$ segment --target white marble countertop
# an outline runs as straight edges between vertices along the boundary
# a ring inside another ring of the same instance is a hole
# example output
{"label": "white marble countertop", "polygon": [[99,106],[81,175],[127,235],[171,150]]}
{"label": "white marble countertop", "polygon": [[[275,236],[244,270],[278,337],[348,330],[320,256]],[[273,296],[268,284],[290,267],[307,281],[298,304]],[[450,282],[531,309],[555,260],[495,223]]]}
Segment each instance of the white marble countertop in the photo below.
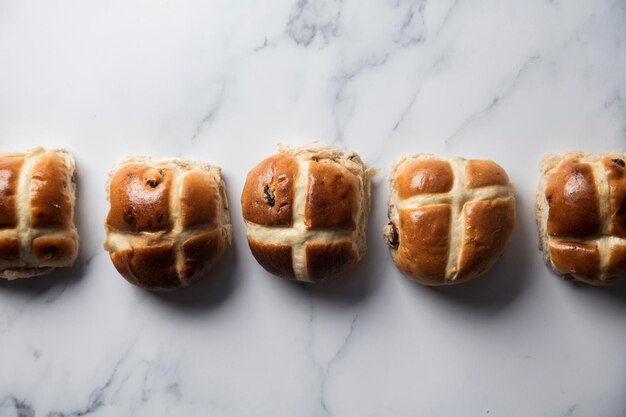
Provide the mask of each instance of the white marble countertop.
{"label": "white marble countertop", "polygon": [[[0,417],[125,416],[626,416],[626,288],[600,289],[562,282],[545,267],[538,248],[532,206],[540,155],[572,149],[626,151],[626,3],[622,0],[482,1],[326,0],[104,1],[0,0],[0,150],[67,146],[78,162],[78,225],[82,240],[81,257],[74,268],[36,279],[0,283]],[[275,143],[299,144],[318,138],[360,153],[367,164],[381,169],[373,184],[373,210],[368,232],[369,250],[361,266],[342,281],[319,289],[274,278],[257,265],[247,248],[239,198],[246,172],[259,160],[274,151]],[[386,173],[397,156],[419,151],[493,159],[505,166],[516,185],[519,218],[512,243],[496,267],[479,281],[452,288],[429,289],[405,280],[393,266],[381,235],[386,219]],[[104,186],[109,168],[128,153],[202,159],[223,166],[234,220],[234,245],[212,276],[194,288],[170,294],[154,294],[132,287],[117,274],[102,247],[106,206]]]}

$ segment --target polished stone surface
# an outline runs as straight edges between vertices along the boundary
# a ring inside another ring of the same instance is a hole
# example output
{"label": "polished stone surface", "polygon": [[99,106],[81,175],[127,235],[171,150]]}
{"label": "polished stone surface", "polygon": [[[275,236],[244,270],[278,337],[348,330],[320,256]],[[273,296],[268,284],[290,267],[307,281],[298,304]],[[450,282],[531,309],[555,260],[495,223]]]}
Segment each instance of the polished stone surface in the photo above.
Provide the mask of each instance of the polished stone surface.
{"label": "polished stone surface", "polygon": [[[539,251],[532,209],[540,155],[573,149],[626,151],[626,2],[609,0],[491,1],[318,0],[112,1],[0,1],[0,150],[66,146],[78,160],[78,224],[83,245],[76,267],[37,279],[0,283],[0,416],[101,416],[617,416],[626,413],[626,288],[599,289],[562,282],[546,268]],[[373,208],[368,234],[369,251],[360,267],[340,282],[319,288],[282,281],[261,269],[248,251],[238,198],[248,169],[275,149],[275,143],[302,144],[315,138],[358,152],[368,164],[379,169],[373,188]],[[102,248],[107,171],[128,153],[201,159],[223,166],[234,220],[234,245],[211,277],[190,290],[156,295],[131,286],[118,275]],[[398,156],[415,151],[497,160],[516,184],[518,222],[512,243],[494,269],[477,281],[453,288],[425,288],[408,281],[394,268],[381,234],[386,220],[387,171]]]}

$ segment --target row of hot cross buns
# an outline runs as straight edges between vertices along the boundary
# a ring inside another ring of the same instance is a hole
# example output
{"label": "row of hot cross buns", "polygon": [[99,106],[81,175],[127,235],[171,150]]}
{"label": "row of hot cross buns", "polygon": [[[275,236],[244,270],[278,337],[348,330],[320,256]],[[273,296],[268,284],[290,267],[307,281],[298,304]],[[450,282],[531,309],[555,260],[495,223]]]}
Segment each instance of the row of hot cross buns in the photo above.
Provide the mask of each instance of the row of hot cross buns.
{"label": "row of hot cross buns", "polygon": [[[294,280],[314,282],[330,281],[355,267],[366,253],[366,229],[370,207],[370,182],[375,171],[366,167],[358,155],[318,143],[297,148],[283,147],[249,171],[240,199],[251,253],[268,272]],[[502,254],[513,233],[516,215],[515,196],[506,171],[490,160],[443,159],[429,154],[414,154],[397,159],[389,174],[388,224],[383,231],[395,265],[407,276],[425,285],[457,284],[477,277],[490,268]],[[110,209],[105,222],[106,236],[104,246],[118,272],[131,283],[152,290],[165,290],[188,286],[206,276],[232,242],[232,227],[221,168],[198,161],[129,157],[112,170],[107,187]],[[536,199],[536,216],[542,250],[547,263],[561,276],[601,286],[626,278],[626,154],[568,154],[544,157]],[[39,275],[58,267],[72,266],[79,251],[79,236],[73,221],[76,183],[74,158],[67,151],[38,149],[26,153],[0,154],[0,276],[9,279]]]}

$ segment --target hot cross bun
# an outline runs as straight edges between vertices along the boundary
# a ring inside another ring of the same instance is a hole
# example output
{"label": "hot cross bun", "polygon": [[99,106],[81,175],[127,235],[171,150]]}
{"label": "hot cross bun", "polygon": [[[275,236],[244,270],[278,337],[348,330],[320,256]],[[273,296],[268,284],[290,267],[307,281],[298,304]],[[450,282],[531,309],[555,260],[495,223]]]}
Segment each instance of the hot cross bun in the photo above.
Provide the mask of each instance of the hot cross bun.
{"label": "hot cross bun", "polygon": [[0,155],[0,277],[11,279],[40,275],[49,272],[58,267],[71,267],[78,255],[79,237],[73,220],[75,197],[75,163],[71,154],[62,149],[46,150],[38,148],[28,152],[5,154]]}
{"label": "hot cross bun", "polygon": [[421,284],[430,285],[456,284],[476,278],[490,268],[502,254],[513,232],[515,220],[515,200],[507,173],[496,163],[486,160],[466,160],[458,157],[447,160],[427,154],[415,154],[398,159],[390,172],[389,223],[385,228],[384,235],[396,266],[406,275]]}
{"label": "hot cross bun", "polygon": [[316,282],[330,280],[353,268],[362,258],[366,250],[365,232],[370,206],[370,180],[373,172],[367,168],[356,153],[348,153],[330,146],[315,143],[299,148],[279,147],[279,152],[262,161],[248,173],[241,199],[243,215],[246,223],[248,242],[253,255],[268,272],[294,280]]}
{"label": "hot cross bun", "polygon": [[626,154],[614,153],[602,155],[574,152],[561,155],[547,155],[541,163],[542,176],[538,186],[536,204],[536,216],[540,238],[540,243],[546,262],[559,274],[566,278],[585,282],[594,285],[607,285],[626,278]]}
{"label": "hot cross bun", "polygon": [[110,208],[105,224],[106,232],[105,249],[110,252],[112,262],[121,275],[132,284],[151,290],[168,290],[189,286],[204,277],[217,262],[231,242],[231,227],[225,188],[220,168],[200,162],[179,160],[161,160],[144,157],[130,157],[117,166],[111,174],[108,186],[108,196]]}

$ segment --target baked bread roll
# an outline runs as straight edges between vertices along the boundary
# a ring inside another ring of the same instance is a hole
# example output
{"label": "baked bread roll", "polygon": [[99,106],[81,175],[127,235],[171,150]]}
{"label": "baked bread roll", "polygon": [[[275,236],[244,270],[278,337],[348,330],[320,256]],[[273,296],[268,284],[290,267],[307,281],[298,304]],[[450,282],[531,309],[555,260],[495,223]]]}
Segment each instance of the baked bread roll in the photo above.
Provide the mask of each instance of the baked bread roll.
{"label": "baked bread roll", "polygon": [[108,186],[108,196],[110,208],[105,225],[106,232],[105,249],[109,251],[112,262],[121,275],[131,283],[143,288],[153,290],[170,290],[191,285],[207,274],[220,258],[231,241],[231,227],[226,194],[220,168],[197,161],[161,160],[145,157],[129,157],[118,165],[111,173]]}
{"label": "baked bread roll", "polygon": [[78,233],[73,221],[76,183],[75,178],[75,163],[71,154],[62,149],[46,150],[38,148],[24,153],[0,154],[0,277],[11,279],[35,276],[47,273],[58,267],[68,267],[73,265],[78,255],[79,243]]}
{"label": "baked bread roll", "polygon": [[385,227],[384,236],[396,265],[402,272],[420,284],[431,285],[457,284],[477,277],[492,267],[503,252],[513,232],[515,220],[515,200],[507,173],[496,163],[486,160],[467,160],[457,157],[446,160],[427,154],[416,154],[398,159],[390,173],[389,217],[390,223]]}
{"label": "baked bread roll", "polygon": [[540,238],[540,245],[546,261],[556,273],[566,278],[585,282],[594,285],[607,285],[626,278],[626,154],[615,153],[600,155],[573,152],[562,155],[547,155],[541,163],[542,176],[538,187],[536,203],[536,216]]}
{"label": "baked bread roll", "polygon": [[330,146],[314,143],[303,147],[293,148],[279,146],[278,153],[262,161],[248,173],[241,199],[243,216],[246,224],[248,241],[252,253],[258,262],[269,272],[289,279],[310,282],[327,281],[348,271],[358,264],[367,249],[365,232],[370,208],[370,182],[373,172],[365,166],[357,154],[345,152]]}

